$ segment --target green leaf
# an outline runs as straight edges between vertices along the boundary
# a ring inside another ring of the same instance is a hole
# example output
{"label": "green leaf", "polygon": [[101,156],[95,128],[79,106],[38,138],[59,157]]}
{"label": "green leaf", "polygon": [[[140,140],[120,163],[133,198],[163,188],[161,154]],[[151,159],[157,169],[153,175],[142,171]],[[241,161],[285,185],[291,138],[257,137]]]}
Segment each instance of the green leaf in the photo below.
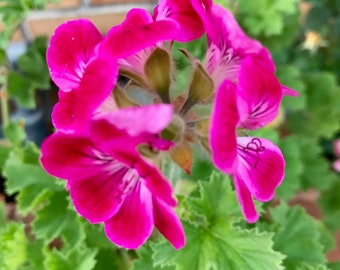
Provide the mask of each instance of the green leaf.
{"label": "green leaf", "polygon": [[0,141],[0,171],[2,171],[4,167],[4,165],[8,157],[11,150],[11,148],[6,141]]}
{"label": "green leaf", "polygon": [[14,270],[18,269],[18,267],[24,263],[27,257],[27,246],[28,242],[25,233],[24,228],[24,224],[14,223],[9,223],[6,227],[2,228],[0,232],[0,269],[7,270]]}
{"label": "green leaf", "polygon": [[325,191],[322,192],[318,201],[318,203],[321,208],[323,215],[323,219],[328,228],[334,231],[340,228],[339,218],[340,214],[340,198],[339,194],[340,186],[340,181],[336,181]]}
{"label": "green leaf", "polygon": [[[20,56],[18,60],[18,65],[19,69],[23,72],[24,76],[31,80],[35,84],[35,88],[44,89],[49,89],[50,85],[50,78],[48,68],[45,59],[41,53],[35,45],[35,43],[28,48],[27,52]],[[31,64],[34,63],[34,65]]]}
{"label": "green leaf", "polygon": [[274,238],[274,249],[281,252],[287,256],[284,261],[285,269],[298,269],[305,263],[315,267],[326,262],[323,247],[320,243],[320,233],[314,220],[309,216],[305,212],[301,207],[295,207],[289,208],[286,204],[282,203],[282,204],[273,209],[269,210],[274,222],[272,226],[276,232]]}
{"label": "green leaf", "polygon": [[179,251],[174,250],[172,246],[166,242],[157,243],[152,246],[155,252],[154,259],[155,266],[176,266],[176,270],[189,269],[251,269],[261,269],[266,270],[283,269],[281,265],[283,257],[280,253],[276,252],[272,249],[272,235],[267,233],[261,233],[254,229],[250,230],[241,228],[234,225],[234,223],[240,220],[241,216],[240,210],[230,184],[227,177],[214,173],[211,178],[211,182],[200,182],[200,193],[199,197],[190,198],[185,201],[188,213],[183,214],[187,221],[183,221],[187,239],[187,245]]}
{"label": "green leaf", "polygon": [[5,203],[2,199],[1,197],[0,200],[0,228],[5,225],[6,220]]}
{"label": "green leaf", "polygon": [[33,185],[36,185],[42,188],[46,188],[55,191],[62,189],[62,187],[56,184],[56,179],[45,172],[40,165],[25,163],[18,156],[18,155],[12,152],[9,157],[5,164],[3,175],[7,178],[6,185],[6,190],[9,194],[13,194]]}
{"label": "green leaf", "polygon": [[305,91],[306,87],[302,79],[301,73],[299,69],[293,65],[289,65],[283,66],[282,65],[277,68],[276,74],[278,78],[279,78],[281,83],[299,92],[299,97],[292,97],[288,96],[283,98],[282,103],[285,109],[288,110],[301,110],[305,108],[306,106],[306,100]]}
{"label": "green leaf", "polygon": [[10,71],[7,78],[8,84],[7,88],[9,96],[12,98],[16,99],[20,105],[26,108],[31,109],[36,108],[34,90],[34,85],[30,79],[12,71]]}
{"label": "green leaf", "polygon": [[75,246],[80,242],[85,239],[85,235],[83,227],[76,212],[72,209],[69,209],[68,193],[65,191],[54,192],[49,199],[49,203],[44,207],[36,213],[36,217],[32,224],[33,231],[37,238],[44,239],[48,241],[51,241],[57,237],[62,237],[66,248],[71,248]]}
{"label": "green leaf", "polygon": [[111,250],[115,248],[115,246],[107,237],[104,232],[104,229],[102,224],[90,224],[87,220],[83,220],[82,224],[85,231],[86,238],[86,242],[89,247],[104,249],[111,249]]}
{"label": "green leaf", "polygon": [[330,170],[330,165],[329,163],[322,154],[322,150],[319,144],[314,143],[311,139],[301,137],[300,142],[301,160],[304,166],[303,172],[301,176],[302,186],[305,190],[311,187],[313,187],[319,190],[325,190],[329,188],[332,184],[334,182],[338,180],[336,174]]}
{"label": "green leaf", "polygon": [[19,211],[23,214],[27,214],[40,205],[44,203],[46,199],[50,197],[53,192],[53,191],[44,187],[40,185],[30,185],[19,192],[16,198]]}
{"label": "green leaf", "polygon": [[[115,270],[120,270],[118,256],[114,249],[99,249],[95,259],[97,262],[94,268],[92,269],[97,270],[108,270],[106,269]],[[147,269],[149,268],[145,268],[143,269]]]}
{"label": "green leaf", "polygon": [[23,142],[26,137],[26,133],[24,127],[24,122],[21,120],[20,120],[16,122],[10,122],[6,127],[4,131],[5,137],[14,145],[19,145]]}
{"label": "green leaf", "polygon": [[43,264],[45,259],[44,252],[43,253],[44,245],[45,245],[44,241],[36,240],[32,243],[27,244],[27,255],[26,262],[22,265],[20,266],[18,270],[41,270],[45,269]]}
{"label": "green leaf", "polygon": [[301,186],[301,177],[304,168],[301,156],[302,154],[300,148],[300,142],[301,138],[298,136],[292,135],[286,137],[280,141],[279,146],[284,156],[286,163],[285,172],[285,176],[284,180],[280,186],[276,189],[275,193],[279,198],[286,199],[291,198],[295,193]]}
{"label": "green leaf", "polygon": [[146,244],[137,250],[138,259],[134,260],[132,270],[143,270],[147,269],[160,270],[173,270],[176,268],[172,266],[167,266],[163,267],[159,266],[154,266],[153,263],[152,254],[153,256],[153,250],[150,245]]}
{"label": "green leaf", "polygon": [[329,269],[334,270],[340,270],[340,262],[333,262],[328,264],[329,268]]}
{"label": "green leaf", "polygon": [[59,269],[68,270],[93,270],[96,263],[95,257],[98,250],[92,249],[85,247],[78,248],[73,249],[72,251],[67,254],[62,253],[58,250],[54,250],[46,254],[46,260],[45,265],[46,269],[53,270],[61,270]]}
{"label": "green leaf", "polygon": [[278,35],[278,34],[282,33],[284,17],[296,13],[298,9],[297,4],[297,0],[279,0],[273,1],[263,0],[259,0],[255,2],[250,0],[241,0],[243,1],[238,1],[237,16],[240,20],[241,25],[245,26],[249,33],[256,36],[262,33],[266,36]]}
{"label": "green leaf", "polygon": [[294,132],[316,140],[321,137],[332,138],[333,134],[340,129],[340,109],[338,105],[340,102],[340,89],[336,81],[336,77],[330,73],[324,72],[322,73],[316,73],[304,76],[303,79],[306,84],[306,91],[307,105],[305,110],[303,111],[290,114],[288,118],[289,119],[288,124],[289,128]]}

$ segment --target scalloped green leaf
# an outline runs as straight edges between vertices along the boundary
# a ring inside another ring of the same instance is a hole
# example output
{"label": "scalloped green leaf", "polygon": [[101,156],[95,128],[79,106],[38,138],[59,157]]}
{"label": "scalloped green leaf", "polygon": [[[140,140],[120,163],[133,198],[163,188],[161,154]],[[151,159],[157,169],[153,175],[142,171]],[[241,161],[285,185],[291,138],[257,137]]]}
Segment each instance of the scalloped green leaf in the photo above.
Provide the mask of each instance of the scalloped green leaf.
{"label": "scalloped green leaf", "polygon": [[19,145],[23,142],[26,137],[26,133],[24,127],[24,121],[22,120],[18,120],[20,121],[12,122],[11,122],[5,127],[4,132],[5,137],[9,140],[11,144],[15,145]]}
{"label": "scalloped green leaf", "polygon": [[280,80],[281,83],[299,92],[299,97],[293,97],[287,96],[283,98],[282,103],[283,107],[287,110],[301,110],[305,108],[307,103],[306,98],[305,92],[306,86],[302,79],[301,72],[298,68],[292,65],[281,66],[282,65],[277,68],[276,74]]}
{"label": "scalloped green leaf", "polygon": [[339,218],[340,214],[340,198],[339,194],[340,186],[340,181],[336,181],[326,190],[322,192],[318,202],[322,210],[323,215],[323,219],[328,228],[334,231],[340,228]]}
{"label": "scalloped green leaf", "polygon": [[297,13],[298,8],[297,5],[298,0],[278,0],[274,1],[262,0],[257,1],[246,0],[242,1],[238,1],[238,5],[237,12],[238,17],[244,17],[239,21],[247,28],[248,32],[255,36],[261,34],[261,33],[267,36],[279,35],[283,31],[284,20],[285,16],[290,15]]}
{"label": "scalloped green leaf", "polygon": [[302,154],[300,150],[300,136],[291,135],[282,139],[279,144],[280,149],[281,149],[285,159],[286,163],[285,172],[285,176],[284,180],[281,185],[277,188],[275,192],[276,196],[283,199],[287,199],[292,197],[295,193],[301,186],[301,176],[303,172],[304,166],[301,157]]}
{"label": "scalloped green leaf", "polygon": [[137,250],[138,259],[134,260],[133,263],[132,270],[143,270],[147,269],[160,270],[173,270],[176,268],[173,266],[163,266],[165,267],[159,266],[155,266],[152,258],[153,252],[153,250],[150,245],[146,244]]}
{"label": "scalloped green leaf", "polygon": [[220,174],[214,173],[211,178],[210,182],[199,182],[200,190],[199,197],[190,198],[184,201],[188,213],[185,213],[186,221],[183,222],[188,244],[179,251],[174,250],[172,246],[165,241],[152,245],[153,250],[155,251],[153,259],[156,266],[176,266],[175,270],[194,269],[192,270],[205,269],[250,269],[261,269],[266,270],[283,269],[281,263],[284,257],[282,254],[273,250],[272,234],[258,232],[256,229],[249,230],[241,228],[233,224],[242,218],[239,207],[229,181],[227,177]]}
{"label": "scalloped green leaf", "polygon": [[65,191],[58,191],[60,192],[55,192],[48,198],[49,203],[36,213],[35,218],[32,224],[33,231],[37,238],[44,239],[48,241],[51,241],[57,237],[61,237],[64,241],[65,247],[68,248],[72,248],[85,239],[85,234],[83,226],[79,219],[78,215],[73,209],[69,209],[69,204],[68,193]]}
{"label": "scalloped green leaf", "polygon": [[0,269],[7,270],[15,270],[26,261],[27,255],[27,249],[28,241],[25,235],[24,224],[16,223],[9,223],[6,227],[2,228],[0,232]]}
{"label": "scalloped green leaf", "polygon": [[97,249],[90,249],[86,247],[82,246],[82,247],[75,248],[70,252],[66,254],[61,252],[57,250],[53,250],[52,252],[48,252],[46,255],[45,268],[51,270],[61,270],[59,269],[68,270],[90,270],[94,269],[96,262],[95,257],[97,253]]}
{"label": "scalloped green leaf", "polygon": [[282,203],[269,211],[274,222],[272,226],[273,226],[275,233],[273,238],[274,242],[274,249],[286,255],[284,262],[286,269],[299,269],[303,263],[315,267],[326,263],[324,252],[324,248],[320,242],[320,233],[317,225],[311,217],[307,215],[301,207],[297,206],[289,208],[286,204]]}
{"label": "scalloped green leaf", "polygon": [[333,73],[325,72],[318,73],[314,73],[302,77],[306,85],[306,93],[307,103],[306,109],[300,112],[296,112],[289,115],[288,120],[288,127],[294,132],[316,140],[321,137],[332,138],[335,132],[339,130],[340,126],[340,107],[337,105],[340,104],[340,88],[337,84],[336,78]]}
{"label": "scalloped green leaf", "polygon": [[35,208],[40,203],[52,192],[59,191],[65,189],[62,185],[58,183],[56,179],[45,172],[39,162],[39,157],[40,153],[38,148],[33,143],[29,143],[24,148],[19,151],[12,151],[9,156],[4,165],[3,174],[6,179],[5,185],[7,194],[13,194],[19,192],[17,199],[19,208],[17,209],[22,213],[27,214]]}

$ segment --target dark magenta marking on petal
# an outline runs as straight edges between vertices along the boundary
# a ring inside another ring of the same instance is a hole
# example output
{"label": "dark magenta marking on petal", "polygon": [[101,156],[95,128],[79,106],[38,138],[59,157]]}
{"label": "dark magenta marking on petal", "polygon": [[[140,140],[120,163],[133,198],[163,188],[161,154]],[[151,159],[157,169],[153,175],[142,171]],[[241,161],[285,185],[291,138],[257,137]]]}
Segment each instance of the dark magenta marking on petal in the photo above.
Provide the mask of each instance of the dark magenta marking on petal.
{"label": "dark magenta marking on petal", "polygon": [[253,138],[246,146],[238,145],[238,148],[243,151],[249,156],[254,159],[254,162],[251,164],[255,169],[260,160],[260,153],[265,151],[266,148],[263,146],[261,140],[258,138]]}

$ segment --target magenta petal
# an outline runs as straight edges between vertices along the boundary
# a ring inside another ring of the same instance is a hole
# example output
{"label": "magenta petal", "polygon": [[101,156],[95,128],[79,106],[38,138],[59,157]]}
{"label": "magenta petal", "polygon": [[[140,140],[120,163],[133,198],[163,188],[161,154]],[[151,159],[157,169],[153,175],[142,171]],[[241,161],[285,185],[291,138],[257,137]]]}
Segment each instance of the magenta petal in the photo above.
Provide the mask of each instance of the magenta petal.
{"label": "magenta petal", "polygon": [[245,184],[255,199],[264,202],[271,200],[274,195],[275,188],[280,185],[284,177],[285,162],[282,154],[279,148],[270,141],[262,138],[246,137],[239,137],[237,141],[238,145],[239,163],[237,170],[237,175]]}
{"label": "magenta petal", "polygon": [[92,170],[92,166],[95,160],[95,155],[93,154],[96,150],[91,142],[89,138],[57,132],[43,141],[41,148],[41,162],[45,170],[52,175],[58,177],[65,179],[85,179],[95,174],[96,172]]}
{"label": "magenta petal", "polygon": [[338,172],[340,172],[340,159],[338,159],[334,161],[333,164],[333,169],[337,171]]}
{"label": "magenta petal", "polygon": [[168,181],[166,179],[158,169],[152,165],[148,163],[142,159],[140,159],[134,164],[135,168],[138,172],[145,180],[145,184],[152,193],[153,194],[157,195],[158,198],[162,200],[170,206],[175,206],[177,205],[177,201],[172,197],[172,188]]}
{"label": "magenta petal", "polygon": [[93,223],[103,222],[113,216],[119,209],[126,195],[133,190],[137,182],[141,180],[136,170],[127,167],[118,161],[108,156],[101,156],[97,154],[97,159],[92,162],[86,170],[91,172],[87,178],[81,180],[77,179],[68,181],[68,184],[72,201],[78,213]]}
{"label": "magenta petal", "polygon": [[126,172],[126,168],[123,168],[115,173],[92,166],[92,170],[96,170],[96,174],[88,177],[88,178],[81,181],[75,180],[76,181],[69,180],[68,184],[72,201],[78,213],[92,223],[97,223],[105,221],[114,215],[118,210],[125,196],[120,188],[124,180]]}
{"label": "magenta petal", "polygon": [[162,201],[154,198],[154,213],[155,225],[160,232],[176,249],[180,249],[184,246],[186,241],[184,231],[180,221],[172,207],[169,206]]}
{"label": "magenta petal", "polygon": [[243,213],[247,221],[247,222],[252,223],[256,222],[258,219],[258,214],[255,207],[252,197],[252,196],[247,187],[243,182],[241,178],[236,174],[237,175],[233,175],[236,194],[237,194],[237,198],[240,205]]}
{"label": "magenta petal", "polygon": [[204,31],[205,31],[200,17],[193,8],[191,4],[190,0],[180,0],[182,1],[174,0],[162,0],[156,7],[154,11],[156,20],[168,19],[172,19],[179,24],[179,30],[175,40],[181,42],[187,42],[198,38],[203,35]]}
{"label": "magenta petal", "polygon": [[226,173],[231,173],[237,164],[237,154],[236,131],[236,127],[239,119],[236,101],[236,86],[230,81],[226,80],[221,85],[217,91],[214,102],[211,119],[209,138],[212,152],[213,163],[221,170]]}
{"label": "magenta petal", "polygon": [[173,115],[173,109],[171,105],[161,104],[156,104],[152,105],[147,105],[140,107],[136,107],[128,108],[117,110],[107,114],[103,114],[100,118],[105,119],[119,129],[125,130],[130,136],[137,136],[144,133],[157,134],[167,127],[171,120]]}
{"label": "magenta petal", "polygon": [[63,92],[59,92],[59,102],[55,107],[52,114],[53,123],[57,129],[67,133],[87,133],[89,128],[89,122],[96,108],[106,99],[113,88],[117,79],[118,68],[114,62],[98,58],[94,58],[88,65],[86,68],[81,82],[79,88],[67,93]]}
{"label": "magenta petal", "polygon": [[156,45],[157,42],[172,40],[176,37],[178,30],[178,25],[175,21],[165,20],[152,22],[152,17],[144,9],[131,9],[128,14],[125,21],[120,25],[114,27],[110,30],[105,39],[98,48],[99,53],[115,59],[124,58],[148,47]]}
{"label": "magenta petal", "polygon": [[138,171],[139,175],[145,179],[145,183],[148,188],[153,194],[157,194],[157,196],[168,204],[172,206],[176,205],[176,201],[172,196],[172,189],[170,184],[166,180],[159,170],[154,166],[146,162],[137,151],[137,146],[142,143],[152,143],[153,136],[149,134],[143,134],[139,136],[131,137],[123,129],[117,129],[115,126],[104,119],[93,121],[92,125],[93,135],[93,139],[96,144],[102,151],[110,154],[116,159],[130,167],[134,168]]}
{"label": "magenta petal", "polygon": [[128,194],[118,212],[111,218],[104,223],[105,233],[112,242],[121,247],[129,249],[137,249],[145,242],[152,232],[154,225],[152,195],[148,189],[139,181],[132,192]]}
{"label": "magenta petal", "polygon": [[69,91],[78,88],[84,72],[87,63],[93,55],[95,46],[100,43],[103,38],[99,31],[96,28],[88,19],[80,19],[79,20],[69,21],[60,25],[52,36],[46,56],[52,79],[59,87],[63,91]]}
{"label": "magenta petal", "polygon": [[270,71],[275,72],[275,67],[269,52],[259,41],[249,38],[240,27],[231,12],[225,8],[217,4],[211,5],[211,1],[206,1],[196,0],[192,0],[193,5],[204,23],[206,30],[208,41],[214,43],[221,52],[225,53],[229,50],[232,49],[233,56],[237,56],[242,59],[250,55],[257,55]]}
{"label": "magenta petal", "polygon": [[255,129],[267,125],[277,117],[278,111],[282,97],[282,91],[280,83],[273,73],[265,68],[253,57],[248,57],[242,61],[238,81],[238,106],[240,117],[240,126],[241,126],[247,129]]}
{"label": "magenta petal", "polygon": [[281,85],[283,94],[284,95],[290,96],[297,97],[299,96],[299,92],[298,92],[295,90],[283,85]]}

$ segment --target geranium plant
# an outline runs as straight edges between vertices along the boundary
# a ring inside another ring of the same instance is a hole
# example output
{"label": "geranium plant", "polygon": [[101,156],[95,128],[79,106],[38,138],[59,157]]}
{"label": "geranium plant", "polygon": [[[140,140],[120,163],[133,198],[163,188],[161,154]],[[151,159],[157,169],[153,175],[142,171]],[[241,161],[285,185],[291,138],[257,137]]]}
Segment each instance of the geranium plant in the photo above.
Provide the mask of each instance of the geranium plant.
{"label": "geranium plant", "polygon": [[[303,107],[298,101],[301,97],[307,105],[315,102],[314,96],[295,90],[297,73],[277,70],[270,50],[258,40],[247,35],[226,6],[209,0],[161,0],[152,12],[138,8],[131,9],[122,23],[114,26],[103,36],[89,19],[83,18],[65,22],[56,28],[48,44],[46,60],[51,79],[58,88],[58,100],[52,111],[53,134],[45,139],[40,149],[30,142],[25,142],[22,127],[14,124],[6,134],[7,139],[2,151],[2,165],[8,194],[16,194],[18,216],[12,221],[5,221],[0,233],[0,266],[8,269],[276,269],[338,269],[326,261],[325,252],[332,247],[331,226],[326,222],[313,220],[301,207],[290,207],[288,203],[299,189],[318,188],[303,171],[320,164],[324,173],[330,176],[328,181],[337,181],[330,162],[324,161],[317,145],[310,147],[309,137],[303,139],[294,128],[293,114],[299,116]],[[296,15],[297,5],[286,14],[278,8],[276,12],[282,17]],[[339,90],[328,90],[334,92],[332,98],[340,99]],[[330,183],[318,190],[325,191],[330,187]],[[283,33],[272,29],[268,33]],[[229,3],[231,9],[237,4]]]}

